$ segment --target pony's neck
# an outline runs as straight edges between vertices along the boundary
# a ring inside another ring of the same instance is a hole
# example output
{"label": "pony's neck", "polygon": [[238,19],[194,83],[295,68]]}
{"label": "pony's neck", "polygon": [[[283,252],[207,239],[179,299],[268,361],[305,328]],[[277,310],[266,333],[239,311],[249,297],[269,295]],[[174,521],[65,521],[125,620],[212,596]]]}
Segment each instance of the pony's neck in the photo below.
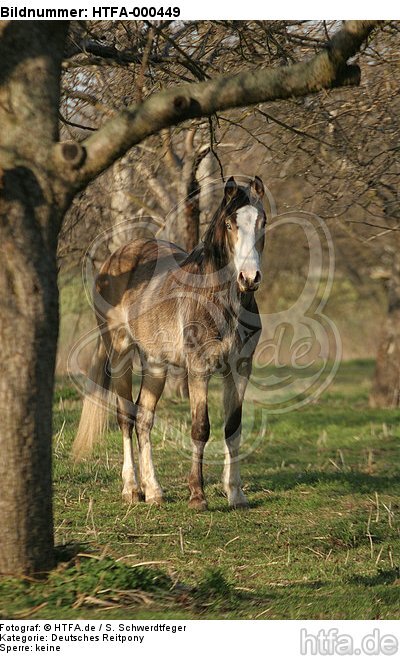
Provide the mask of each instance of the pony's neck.
{"label": "pony's neck", "polygon": [[191,297],[193,294],[203,301],[197,305],[197,313],[204,310],[208,315],[210,312],[208,302],[212,303],[219,310],[211,313],[220,316],[224,319],[220,328],[220,334],[234,329],[242,300],[242,295],[238,292],[233,265],[225,248],[219,248],[209,228],[202,243],[198,244],[181,264],[180,267],[184,274],[182,278],[183,286]]}

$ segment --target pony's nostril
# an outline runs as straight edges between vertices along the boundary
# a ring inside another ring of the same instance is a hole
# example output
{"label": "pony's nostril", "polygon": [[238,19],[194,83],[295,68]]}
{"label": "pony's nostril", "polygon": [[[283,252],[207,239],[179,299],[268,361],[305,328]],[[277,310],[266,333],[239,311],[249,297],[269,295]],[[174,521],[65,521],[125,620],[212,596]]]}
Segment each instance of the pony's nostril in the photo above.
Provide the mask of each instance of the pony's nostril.
{"label": "pony's nostril", "polygon": [[237,279],[238,283],[242,289],[255,290],[259,286],[262,277],[261,273],[258,269],[255,273],[251,272],[247,273],[247,274],[242,271],[239,272]]}

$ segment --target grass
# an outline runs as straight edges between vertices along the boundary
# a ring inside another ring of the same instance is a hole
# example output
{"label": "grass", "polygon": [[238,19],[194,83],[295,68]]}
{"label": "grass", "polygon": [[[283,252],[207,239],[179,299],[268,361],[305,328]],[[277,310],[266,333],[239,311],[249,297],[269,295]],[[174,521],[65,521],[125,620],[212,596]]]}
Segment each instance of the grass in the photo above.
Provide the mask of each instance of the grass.
{"label": "grass", "polygon": [[[166,492],[167,503],[161,508],[138,504],[127,508],[120,501],[121,444],[118,430],[112,430],[91,461],[73,466],[69,454],[80,411],[80,396],[65,380],[58,383],[55,401],[55,523],[60,564],[46,580],[30,581],[3,580],[0,584],[0,614],[9,617],[68,618],[287,619],[392,619],[400,617],[400,537],[399,533],[400,465],[399,461],[400,411],[368,408],[369,385],[374,362],[356,361],[342,365],[333,384],[319,401],[294,412],[271,416],[262,439],[254,443],[242,465],[242,480],[251,505],[250,511],[229,511],[220,482],[221,464],[207,464],[205,472],[209,512],[196,514],[187,507],[188,440],[181,437],[189,434],[187,402],[164,399],[159,403],[159,423],[154,432],[154,459],[159,479]],[[210,452],[218,462],[222,417],[218,378],[211,387],[210,414],[214,429]],[[244,432],[251,444],[252,433],[250,413],[246,414]]]}

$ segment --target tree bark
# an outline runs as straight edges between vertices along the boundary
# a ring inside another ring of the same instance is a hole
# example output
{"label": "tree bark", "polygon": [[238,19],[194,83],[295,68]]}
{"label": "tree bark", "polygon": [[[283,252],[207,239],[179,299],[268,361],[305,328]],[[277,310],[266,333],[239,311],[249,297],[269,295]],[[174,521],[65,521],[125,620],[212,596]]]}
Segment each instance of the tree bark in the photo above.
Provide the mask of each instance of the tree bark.
{"label": "tree bark", "polygon": [[400,253],[397,249],[393,254],[392,265],[389,279],[387,284],[388,288],[388,309],[377,354],[376,364],[370,401],[371,407],[400,407]]}
{"label": "tree bark", "polygon": [[[134,228],[129,230],[126,221],[130,218],[131,212],[131,201],[129,195],[130,190],[132,186],[132,167],[125,157],[115,163],[112,169],[111,174],[112,178],[110,182],[111,186],[109,190],[110,198],[110,206],[111,220],[113,232],[109,247],[111,253],[134,237]],[[123,226],[119,225],[123,223]]]}
{"label": "tree bark", "polygon": [[2,357],[0,387],[0,478],[1,484],[0,507],[1,542],[0,551],[0,573],[14,574],[30,574],[50,569],[54,563],[51,466],[52,412],[54,373],[58,328],[58,301],[56,255],[57,234],[66,197],[63,187],[54,175],[51,153],[58,134],[59,74],[66,28],[64,23],[45,23],[3,22],[0,26],[0,333]]}

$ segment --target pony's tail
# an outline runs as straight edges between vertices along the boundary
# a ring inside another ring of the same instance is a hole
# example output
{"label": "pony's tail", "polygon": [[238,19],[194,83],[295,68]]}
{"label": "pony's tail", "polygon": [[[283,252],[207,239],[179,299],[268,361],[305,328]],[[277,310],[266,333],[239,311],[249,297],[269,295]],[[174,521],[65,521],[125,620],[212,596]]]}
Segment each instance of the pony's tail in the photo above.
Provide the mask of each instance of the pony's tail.
{"label": "pony's tail", "polygon": [[110,378],[109,361],[106,349],[101,336],[99,335],[95,351],[93,355],[89,372],[88,377],[89,378],[83,403],[83,406],[78,429],[72,448],[72,454],[75,461],[78,461],[91,454],[95,442],[104,435],[107,426],[108,412],[107,406],[110,387]]}

